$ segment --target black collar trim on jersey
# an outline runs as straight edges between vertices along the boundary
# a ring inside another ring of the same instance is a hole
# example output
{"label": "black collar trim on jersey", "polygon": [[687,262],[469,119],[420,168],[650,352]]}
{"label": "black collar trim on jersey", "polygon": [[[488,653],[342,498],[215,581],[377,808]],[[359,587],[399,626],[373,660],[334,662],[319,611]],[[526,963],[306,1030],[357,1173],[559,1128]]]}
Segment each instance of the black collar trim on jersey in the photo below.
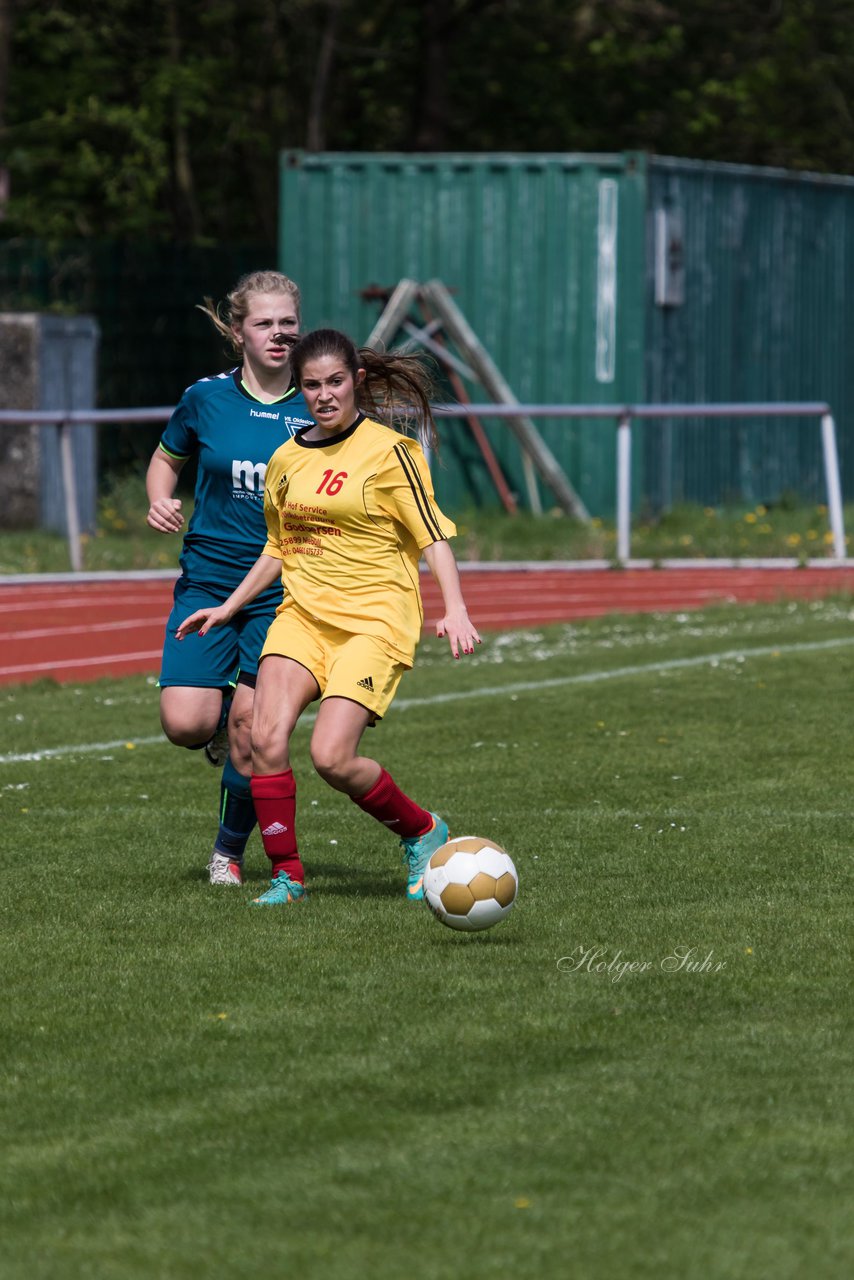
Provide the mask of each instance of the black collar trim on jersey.
{"label": "black collar trim on jersey", "polygon": [[288,400],[298,393],[296,385],[293,381],[288,390],[279,398],[271,402],[265,402],[259,400],[245,389],[241,382],[242,368],[242,364],[231,370],[231,377],[238,392],[245,398],[249,400],[254,404],[267,404],[278,405]]}
{"label": "black collar trim on jersey", "polygon": [[352,436],[360,424],[365,419],[365,415],[360,412],[351,426],[334,436],[324,439],[308,441],[303,438],[305,432],[309,431],[312,427],[306,427],[297,431],[293,437],[294,442],[307,449],[321,448],[340,443]]}

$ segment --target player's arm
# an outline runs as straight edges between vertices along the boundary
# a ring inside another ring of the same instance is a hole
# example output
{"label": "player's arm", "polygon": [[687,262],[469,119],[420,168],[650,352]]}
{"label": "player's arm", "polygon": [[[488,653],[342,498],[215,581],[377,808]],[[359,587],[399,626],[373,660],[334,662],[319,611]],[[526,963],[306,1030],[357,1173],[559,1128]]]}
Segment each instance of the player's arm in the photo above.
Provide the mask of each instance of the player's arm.
{"label": "player's arm", "polygon": [[147,517],[147,522],[149,526],[163,533],[174,533],[180,531],[184,523],[181,500],[173,497],[180,473],[187,459],[169,455],[158,445],[151,458],[146,475],[146,491],[150,505]]}
{"label": "player's arm", "polygon": [[481,644],[481,638],[470,620],[463,597],[458,567],[449,543],[445,539],[423,547],[423,554],[429,568],[439,587],[443,600],[444,616],[436,622],[436,633],[438,637],[447,636],[453,657],[458,659],[461,649],[464,654],[473,653],[475,644]]}
{"label": "player's arm", "polygon": [[176,636],[179,640],[196,631],[202,636],[215,627],[224,625],[245,605],[254,599],[280,578],[282,566],[281,557],[263,552],[241,582],[222,605],[199,610],[186,618],[176,629]]}

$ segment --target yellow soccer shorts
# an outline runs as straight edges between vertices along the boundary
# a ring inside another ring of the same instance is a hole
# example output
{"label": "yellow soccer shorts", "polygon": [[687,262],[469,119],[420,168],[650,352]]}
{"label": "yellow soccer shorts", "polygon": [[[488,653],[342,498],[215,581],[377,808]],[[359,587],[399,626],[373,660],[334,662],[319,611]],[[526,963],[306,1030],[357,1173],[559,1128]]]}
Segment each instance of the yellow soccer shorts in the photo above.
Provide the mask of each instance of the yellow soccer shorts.
{"label": "yellow soccer shorts", "polygon": [[261,659],[271,655],[283,656],[298,662],[312,674],[320,689],[321,700],[333,697],[344,697],[365,707],[375,719],[381,719],[392,702],[401,678],[407,667],[389,654],[382,642],[375,637],[350,633],[311,618],[296,607],[289,607],[279,611],[270,626],[261,654]]}

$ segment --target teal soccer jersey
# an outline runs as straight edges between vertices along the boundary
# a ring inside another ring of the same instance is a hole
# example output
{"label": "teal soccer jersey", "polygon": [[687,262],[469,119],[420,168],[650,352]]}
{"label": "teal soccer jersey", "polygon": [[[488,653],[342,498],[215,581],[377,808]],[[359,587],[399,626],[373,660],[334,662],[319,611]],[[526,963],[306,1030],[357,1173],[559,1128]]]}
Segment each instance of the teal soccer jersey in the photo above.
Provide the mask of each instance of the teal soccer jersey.
{"label": "teal soccer jersey", "polygon": [[267,539],[263,507],[267,461],[279,446],[291,438],[298,429],[312,425],[302,394],[294,388],[272,405],[258,401],[242,388],[239,370],[197,381],[185,391],[163,434],[159,447],[171,457],[182,460],[196,457],[198,466],[194,508],[183,543],[181,565],[186,577],[195,583],[233,590],[258,558]]}
{"label": "teal soccer jersey", "polygon": [[267,460],[297,430],[312,423],[301,394],[294,389],[272,404],[259,402],[242,388],[239,368],[231,373],[200,380],[185,391],[163,434],[159,447],[169,456],[181,460],[198,459],[194,509],[183,542],[181,564],[183,571],[175,586],[173,607],[167,622],[159,684],[163,688],[173,686],[227,688],[241,675],[254,677],[265,633],[282,598],[281,583],[262,593],[227,624],[203,637],[194,634],[179,642],[175,636],[176,627],[194,610],[223,603],[261,554],[267,538],[263,506]]}

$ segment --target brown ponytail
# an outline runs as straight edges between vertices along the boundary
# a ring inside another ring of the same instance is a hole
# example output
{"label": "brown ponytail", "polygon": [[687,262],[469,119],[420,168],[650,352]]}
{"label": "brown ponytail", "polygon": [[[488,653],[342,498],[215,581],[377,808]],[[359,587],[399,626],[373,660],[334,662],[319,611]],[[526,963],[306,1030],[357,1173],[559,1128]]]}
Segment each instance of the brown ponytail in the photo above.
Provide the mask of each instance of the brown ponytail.
{"label": "brown ponytail", "polygon": [[386,425],[416,436],[422,444],[435,450],[438,446],[438,438],[430,404],[434,388],[432,373],[423,356],[411,354],[385,353],[367,347],[358,349],[348,336],[334,329],[317,329],[302,337],[291,352],[290,363],[297,385],[301,384],[302,371],[307,362],[328,356],[340,359],[355,378],[359,369],[365,369],[365,379],[356,388],[356,406],[368,416]]}

